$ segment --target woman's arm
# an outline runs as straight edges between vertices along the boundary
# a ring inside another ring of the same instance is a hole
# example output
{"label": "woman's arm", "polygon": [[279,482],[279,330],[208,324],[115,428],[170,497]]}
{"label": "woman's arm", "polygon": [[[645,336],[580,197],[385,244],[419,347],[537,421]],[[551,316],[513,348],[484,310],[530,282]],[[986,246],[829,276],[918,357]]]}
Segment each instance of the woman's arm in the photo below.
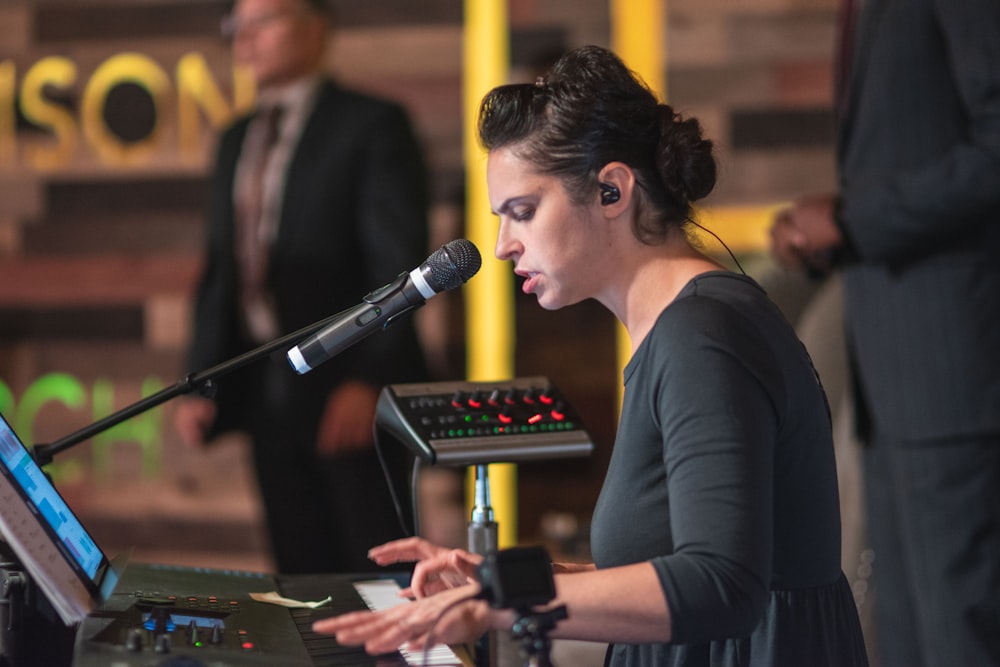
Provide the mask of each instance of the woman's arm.
{"label": "woman's arm", "polygon": [[[557,597],[548,607],[567,606],[568,618],[559,622],[551,637],[620,642],[667,642],[671,636],[670,616],[656,572],[648,562],[621,567],[555,575]],[[363,645],[368,653],[377,654],[395,650],[407,641],[413,648],[420,648],[428,641],[456,644],[474,641],[490,628],[510,632],[515,619],[515,613],[508,609],[491,609],[485,601],[474,599],[479,593],[479,584],[468,584],[380,612],[356,612],[316,622],[312,629],[318,633],[335,634],[338,642],[347,645]]]}
{"label": "woman's arm", "polygon": [[[566,605],[568,618],[560,622],[552,634],[552,637],[621,643],[670,642],[672,622],[659,578],[651,563],[645,562],[619,567],[555,575],[556,597],[551,606]],[[506,617],[498,616],[496,620],[502,625],[506,623]]]}

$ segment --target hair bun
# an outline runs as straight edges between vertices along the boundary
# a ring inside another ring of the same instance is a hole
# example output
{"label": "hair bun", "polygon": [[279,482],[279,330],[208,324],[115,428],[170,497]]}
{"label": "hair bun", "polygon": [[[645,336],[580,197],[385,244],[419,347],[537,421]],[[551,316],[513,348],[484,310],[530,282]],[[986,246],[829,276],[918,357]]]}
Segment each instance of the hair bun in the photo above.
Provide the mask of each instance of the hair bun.
{"label": "hair bun", "polygon": [[681,201],[692,202],[707,196],[713,189],[716,183],[717,173],[716,162],[713,155],[713,143],[704,137],[700,123],[695,118],[685,119],[675,113],[669,105],[660,104],[661,128],[658,150],[658,163],[662,180],[667,190]]}

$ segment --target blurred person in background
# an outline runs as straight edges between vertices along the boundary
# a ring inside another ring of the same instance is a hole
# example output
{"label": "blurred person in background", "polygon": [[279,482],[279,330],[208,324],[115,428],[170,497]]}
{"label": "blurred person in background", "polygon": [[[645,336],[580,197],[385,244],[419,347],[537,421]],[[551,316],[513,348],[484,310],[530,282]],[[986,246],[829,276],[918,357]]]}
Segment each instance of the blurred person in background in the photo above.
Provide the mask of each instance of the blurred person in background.
{"label": "blurred person in background", "polygon": [[[257,108],[248,116],[237,120],[220,138],[212,186],[204,270],[197,292],[188,369],[200,371],[359,303],[364,295],[426,259],[428,242],[426,167],[410,121],[400,105],[341,87],[321,71],[331,18],[322,0],[237,0],[224,24],[236,62],[250,68],[258,86]],[[426,366],[412,318],[406,317],[308,374],[296,376],[281,352],[221,379],[215,398],[185,398],[177,404],[175,425],[187,443],[202,444],[225,430],[248,432],[276,568],[283,573],[359,571],[372,567],[365,555],[370,547],[403,534],[372,439],[376,395],[386,383],[426,380]],[[405,462],[386,461],[398,476]]]}
{"label": "blurred person in background", "polygon": [[805,196],[777,215],[772,228],[772,253],[783,266],[822,274],[836,268],[843,280],[846,329],[859,437],[866,445],[863,459],[868,537],[874,553],[872,582],[877,661],[883,667],[936,667],[942,665],[1000,665],[1000,307],[1000,29],[1000,3],[995,0],[866,0],[855,26],[852,0],[845,0],[842,63],[838,96],[838,192]]}

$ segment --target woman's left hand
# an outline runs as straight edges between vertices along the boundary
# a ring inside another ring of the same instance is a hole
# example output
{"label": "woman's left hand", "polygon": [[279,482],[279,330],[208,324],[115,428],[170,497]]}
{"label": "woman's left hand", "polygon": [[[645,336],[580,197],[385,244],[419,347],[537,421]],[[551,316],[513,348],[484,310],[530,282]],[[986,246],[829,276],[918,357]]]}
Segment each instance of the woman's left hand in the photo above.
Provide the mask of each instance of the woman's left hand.
{"label": "woman's left hand", "polygon": [[472,642],[490,628],[490,609],[485,601],[471,599],[479,593],[479,584],[469,584],[461,587],[449,589],[435,595],[377,612],[360,611],[318,621],[313,624],[312,630],[321,634],[333,634],[338,642],[345,645],[363,645],[367,653],[374,655],[397,651],[404,643],[415,649],[423,649],[427,642],[453,644]]}
{"label": "woman's left hand", "polygon": [[423,598],[453,588],[459,587],[476,581],[476,568],[483,560],[482,556],[460,549],[450,549],[434,545],[421,538],[414,537],[397,540],[375,547],[369,551],[369,557],[378,564],[383,566],[403,562],[418,561],[414,569],[410,587],[403,590],[402,594],[408,597]]}

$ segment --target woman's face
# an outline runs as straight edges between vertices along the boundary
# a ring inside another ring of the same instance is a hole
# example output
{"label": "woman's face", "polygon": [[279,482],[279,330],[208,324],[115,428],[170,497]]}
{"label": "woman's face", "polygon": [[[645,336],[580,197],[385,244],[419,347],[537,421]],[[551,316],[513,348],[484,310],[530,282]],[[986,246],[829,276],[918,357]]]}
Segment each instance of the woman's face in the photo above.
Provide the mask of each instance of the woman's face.
{"label": "woman's face", "polygon": [[500,217],[495,253],[497,259],[513,261],[516,274],[524,279],[522,291],[527,294],[534,294],[542,307],[552,310],[600,295],[607,285],[603,278],[607,262],[605,250],[608,246],[608,227],[603,216],[598,213],[598,195],[595,189],[594,204],[583,206],[573,204],[558,178],[537,173],[530,163],[519,158],[508,147],[491,151],[487,163],[487,181],[492,211]]}

